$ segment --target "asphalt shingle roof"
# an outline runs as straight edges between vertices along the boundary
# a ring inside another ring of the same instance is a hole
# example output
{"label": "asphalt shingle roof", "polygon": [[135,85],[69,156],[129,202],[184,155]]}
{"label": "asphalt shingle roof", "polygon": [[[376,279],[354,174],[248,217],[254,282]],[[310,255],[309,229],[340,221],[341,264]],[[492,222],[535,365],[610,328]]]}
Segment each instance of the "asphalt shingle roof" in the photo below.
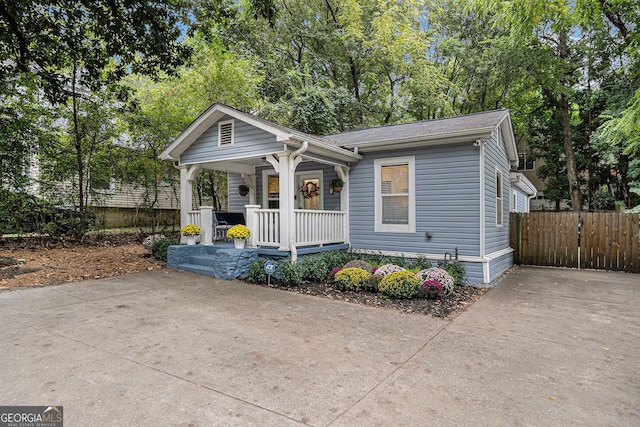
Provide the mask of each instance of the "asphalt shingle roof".
{"label": "asphalt shingle roof", "polygon": [[398,140],[413,138],[423,136],[427,137],[455,132],[471,131],[475,129],[484,129],[498,125],[509,113],[507,109],[503,109],[454,117],[377,127],[324,136],[324,138],[335,141],[339,146],[348,147],[353,147],[363,144],[375,142]]}

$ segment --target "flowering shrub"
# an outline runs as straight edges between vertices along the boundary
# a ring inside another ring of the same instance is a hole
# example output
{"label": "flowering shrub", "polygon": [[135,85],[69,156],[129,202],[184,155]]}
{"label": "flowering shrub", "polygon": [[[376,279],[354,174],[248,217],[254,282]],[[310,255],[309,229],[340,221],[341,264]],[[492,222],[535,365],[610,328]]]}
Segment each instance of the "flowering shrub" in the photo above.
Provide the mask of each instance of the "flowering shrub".
{"label": "flowering shrub", "polygon": [[374,272],[373,271],[373,268],[371,264],[363,260],[355,259],[357,260],[352,260],[348,262],[344,265],[344,268],[360,268],[370,273]]}
{"label": "flowering shrub", "polygon": [[425,280],[421,286],[423,294],[428,298],[436,298],[440,297],[443,293],[443,287],[441,283],[436,280]]}
{"label": "flowering shrub", "polygon": [[227,238],[249,239],[250,237],[250,232],[249,228],[244,225],[239,224],[230,228],[227,232]]}
{"label": "flowering shrub", "polygon": [[193,224],[189,224],[184,226],[181,230],[181,234],[184,236],[196,236],[200,235],[201,231],[199,227]]}
{"label": "flowering shrub", "polygon": [[335,274],[334,283],[339,290],[343,290],[358,291],[362,289],[370,276],[370,273],[360,268],[345,268]]}
{"label": "flowering shrub", "polygon": [[448,295],[452,293],[454,286],[454,282],[452,277],[443,269],[436,267],[428,269],[419,271],[416,275],[421,282],[428,280],[433,280],[439,282],[442,287],[442,295]]}
{"label": "flowering shrub", "polygon": [[150,235],[145,238],[142,244],[145,249],[149,252],[152,253],[153,251],[153,247],[155,243],[165,238],[165,236],[161,234],[153,234],[155,235]]}
{"label": "flowering shrub", "polygon": [[408,271],[395,271],[383,277],[378,286],[379,292],[392,298],[401,299],[409,299],[419,294],[421,290],[421,283],[416,275]]}
{"label": "flowering shrub", "polygon": [[397,265],[391,264],[385,264],[375,270],[375,274],[379,276],[383,277],[395,272],[401,272],[406,270],[404,268]]}

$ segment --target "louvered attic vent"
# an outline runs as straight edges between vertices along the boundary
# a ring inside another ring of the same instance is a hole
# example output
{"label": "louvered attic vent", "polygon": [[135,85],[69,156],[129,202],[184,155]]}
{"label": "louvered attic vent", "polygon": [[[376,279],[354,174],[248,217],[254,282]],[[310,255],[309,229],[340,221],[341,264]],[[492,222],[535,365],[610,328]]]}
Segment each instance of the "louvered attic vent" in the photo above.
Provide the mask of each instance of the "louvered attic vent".
{"label": "louvered attic vent", "polygon": [[218,122],[218,146],[229,146],[233,145],[234,139],[234,120],[222,122]]}

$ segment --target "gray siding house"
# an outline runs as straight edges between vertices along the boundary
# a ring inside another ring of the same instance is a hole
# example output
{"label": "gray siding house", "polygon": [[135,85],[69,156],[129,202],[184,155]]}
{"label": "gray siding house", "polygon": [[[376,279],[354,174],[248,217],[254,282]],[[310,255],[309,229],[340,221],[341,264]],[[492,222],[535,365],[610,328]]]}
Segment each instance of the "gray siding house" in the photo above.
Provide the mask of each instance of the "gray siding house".
{"label": "gray siding house", "polygon": [[[285,252],[293,257],[318,248],[351,248],[355,251],[425,257],[436,262],[452,255],[465,264],[470,282],[487,286],[512,265],[512,249],[509,245],[509,211],[528,211],[528,201],[536,192],[525,178],[516,172],[518,159],[509,110],[500,110],[450,118],[379,127],[320,137],[302,133],[220,104],[214,104],[188,127],[159,157],[174,162],[181,169],[181,224],[196,223],[203,226],[202,244],[212,244],[211,211],[206,206],[194,211],[190,204],[191,182],[199,171],[206,168],[229,172],[229,211],[244,212],[252,235],[248,245],[263,251]],[[237,190],[242,183],[250,188],[249,194],[241,196]],[[334,188],[334,181],[342,182],[342,188]]]}

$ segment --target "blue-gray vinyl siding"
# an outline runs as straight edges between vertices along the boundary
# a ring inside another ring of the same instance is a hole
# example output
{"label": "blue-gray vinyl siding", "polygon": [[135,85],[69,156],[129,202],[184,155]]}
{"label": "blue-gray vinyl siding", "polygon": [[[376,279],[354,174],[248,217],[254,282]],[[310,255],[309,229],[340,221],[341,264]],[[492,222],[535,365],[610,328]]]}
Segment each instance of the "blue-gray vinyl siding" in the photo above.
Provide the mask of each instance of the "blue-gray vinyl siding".
{"label": "blue-gray vinyl siding", "polygon": [[[480,245],[480,216],[479,151],[472,146],[473,140],[465,144],[366,154],[360,162],[352,166],[350,177],[350,238],[353,248],[359,249],[442,254],[446,252],[453,254],[457,246],[460,256],[478,256]],[[374,160],[414,155],[416,175],[416,233],[386,233],[374,231]],[[427,232],[433,236],[429,239],[425,236]]]}
{"label": "blue-gray vinyl siding", "polygon": [[245,184],[245,183],[240,174],[230,173],[228,175],[228,212],[245,212],[245,205],[249,205],[249,195],[244,196],[240,196],[238,189],[239,185]]}
{"label": "blue-gray vinyl siding", "polygon": [[[296,168],[296,173],[300,172],[321,170],[323,175],[323,182],[322,187],[324,203],[324,210],[340,210],[340,193],[330,194],[330,189],[329,184],[331,180],[337,178],[337,174],[332,166],[313,162],[303,162]],[[244,205],[249,204],[249,196],[240,196],[238,192],[238,185],[245,183],[239,174],[228,173],[229,199],[229,211],[245,211]],[[263,170],[269,170],[274,174],[276,174],[271,166],[256,167],[256,203],[263,208],[267,208],[263,204],[263,185],[262,187]],[[301,197],[297,188],[296,190],[296,197]]]}
{"label": "blue-gray vinyl siding", "polygon": [[[527,206],[527,202],[528,196],[523,191],[516,187],[512,187],[512,195],[511,199],[513,204],[515,201],[515,206],[512,206],[512,212],[528,212]],[[515,200],[513,199],[515,194]]]}
{"label": "blue-gray vinyl siding", "polygon": [[490,282],[492,282],[498,278],[507,270],[512,267],[513,263],[513,252],[510,252],[492,260],[489,265]]}
{"label": "blue-gray vinyl siding", "polygon": [[[488,255],[492,253],[509,247],[509,216],[511,201],[511,188],[509,180],[509,173],[510,167],[504,144],[494,131],[492,138],[486,141],[484,145],[485,165],[485,231],[484,254]],[[496,167],[502,172],[502,193],[503,197],[502,226],[496,226]]]}
{"label": "blue-gray vinyl siding", "polygon": [[[215,123],[196,140],[180,157],[180,161],[182,164],[195,162],[200,163],[210,161],[230,160],[240,158],[254,157],[268,154],[282,150],[283,146],[277,142],[274,135],[256,127],[235,119],[234,122],[234,142],[232,146],[222,147],[218,147],[218,122]],[[231,116],[224,116],[220,121],[232,120]]]}

